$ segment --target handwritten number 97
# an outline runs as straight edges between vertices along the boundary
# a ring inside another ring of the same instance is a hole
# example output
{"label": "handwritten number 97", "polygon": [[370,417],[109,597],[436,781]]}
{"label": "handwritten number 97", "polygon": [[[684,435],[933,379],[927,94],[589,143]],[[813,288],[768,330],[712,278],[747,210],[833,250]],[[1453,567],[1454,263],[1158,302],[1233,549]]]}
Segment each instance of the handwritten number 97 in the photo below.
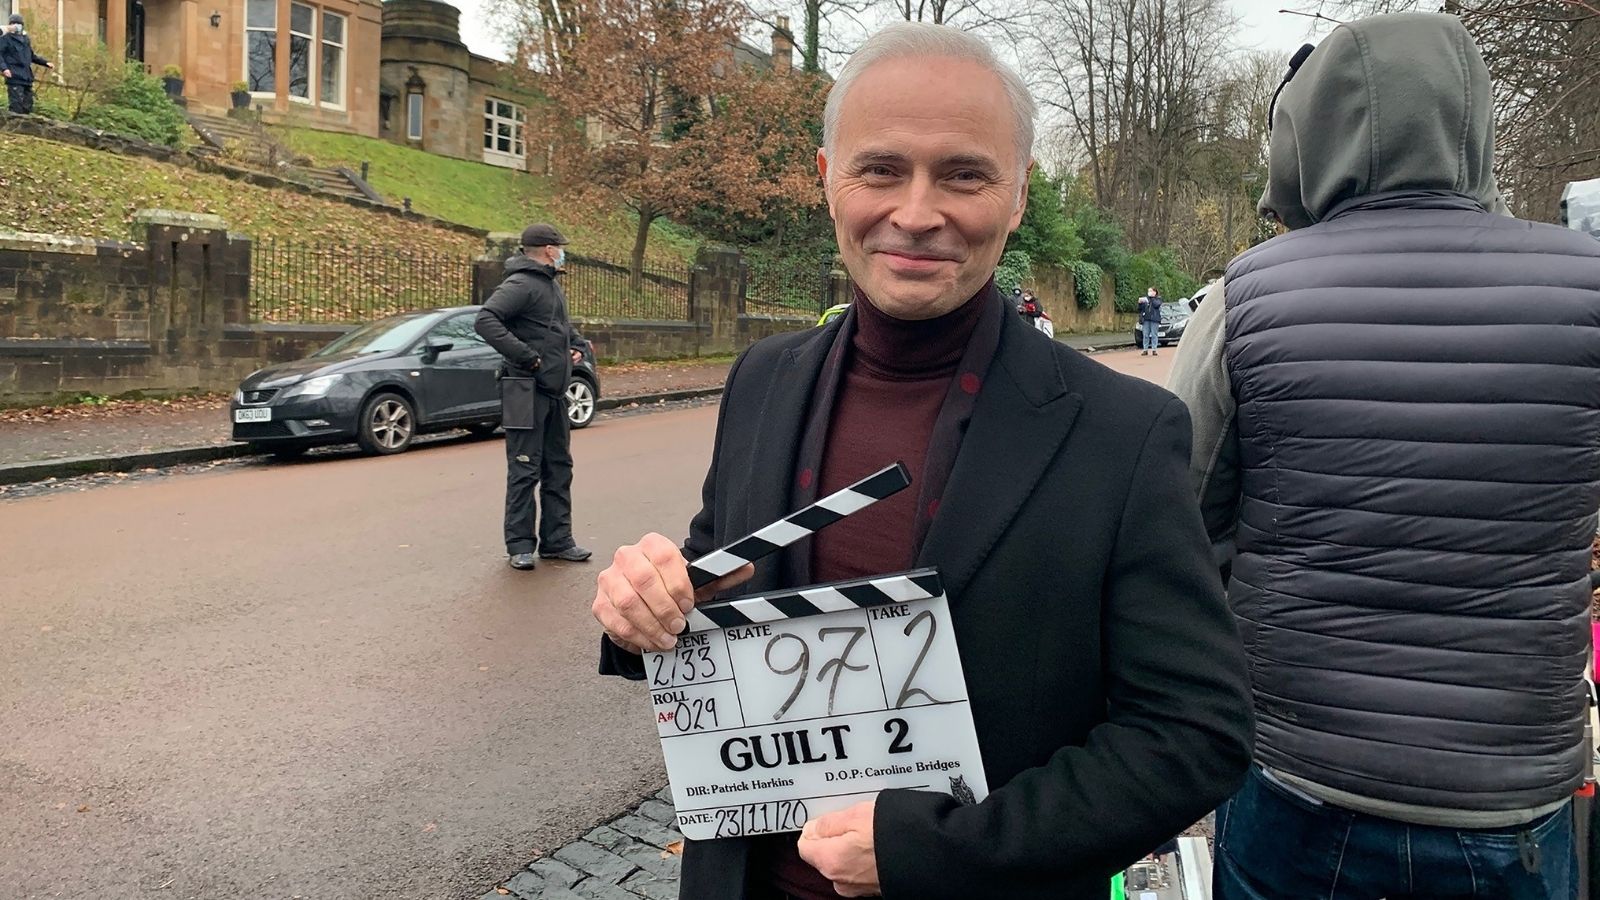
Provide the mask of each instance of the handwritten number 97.
{"label": "handwritten number 97", "polygon": [[[775,721],[782,719],[800,696],[810,676],[811,668],[811,648],[805,639],[795,634],[786,632],[774,636],[766,645],[764,659],[770,671],[779,676],[797,676],[787,697],[773,715]],[[845,671],[859,672],[870,671],[871,665],[851,663],[849,658],[854,649],[867,632],[866,627],[832,627],[819,629],[818,640],[825,644],[830,637],[841,636],[846,638],[840,653],[823,663],[817,675],[818,683],[830,678],[826,715],[833,715],[839,682]],[[893,708],[901,708],[919,696],[930,703],[939,702],[926,691],[912,686],[933,644],[937,631],[937,622],[931,611],[924,610],[910,620],[902,632],[908,638],[926,621],[927,627],[924,642],[901,687]],[[774,653],[783,642],[793,642],[798,648],[792,662],[781,666],[774,658]]]}

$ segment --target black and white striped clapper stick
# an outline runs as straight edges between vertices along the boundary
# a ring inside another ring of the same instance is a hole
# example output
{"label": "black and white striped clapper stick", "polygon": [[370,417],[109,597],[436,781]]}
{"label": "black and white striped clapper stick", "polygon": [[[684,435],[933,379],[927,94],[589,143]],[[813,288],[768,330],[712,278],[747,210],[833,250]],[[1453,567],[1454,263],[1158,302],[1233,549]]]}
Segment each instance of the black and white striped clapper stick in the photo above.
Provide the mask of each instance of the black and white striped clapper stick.
{"label": "black and white striped clapper stick", "polygon": [[699,588],[740,568],[896,493],[910,485],[910,476],[903,463],[897,462],[833,494],[822,498],[806,508],[762,528],[751,535],[692,561],[688,566],[693,586]]}
{"label": "black and white striped clapper stick", "polygon": [[944,594],[938,570],[927,568],[903,573],[849,580],[770,594],[708,603],[694,608],[687,616],[686,633],[714,630],[744,625],[764,623],[848,610],[854,610],[933,598]]}

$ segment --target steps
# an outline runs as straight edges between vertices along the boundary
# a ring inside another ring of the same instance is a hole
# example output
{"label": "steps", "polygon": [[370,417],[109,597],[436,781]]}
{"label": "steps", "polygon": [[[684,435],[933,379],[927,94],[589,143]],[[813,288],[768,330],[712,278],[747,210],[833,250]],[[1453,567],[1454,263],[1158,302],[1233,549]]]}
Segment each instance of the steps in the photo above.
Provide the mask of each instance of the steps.
{"label": "steps", "polygon": [[267,130],[254,121],[187,110],[186,115],[192,128],[202,141],[202,146],[196,150],[202,156],[266,170],[276,175],[311,186],[321,192],[366,200],[373,200],[352,179],[335,168],[310,166],[273,138]]}

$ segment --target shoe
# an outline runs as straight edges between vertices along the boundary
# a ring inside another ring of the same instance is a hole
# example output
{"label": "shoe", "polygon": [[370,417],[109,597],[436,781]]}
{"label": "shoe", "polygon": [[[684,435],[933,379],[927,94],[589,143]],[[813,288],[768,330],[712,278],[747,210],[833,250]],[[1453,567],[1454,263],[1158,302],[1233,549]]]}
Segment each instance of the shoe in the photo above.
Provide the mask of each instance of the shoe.
{"label": "shoe", "polygon": [[539,553],[541,558],[574,562],[583,562],[589,560],[592,556],[592,551],[575,545],[562,551],[548,553],[544,552]]}
{"label": "shoe", "polygon": [[510,566],[515,569],[525,571],[536,569],[537,562],[533,553],[529,552],[510,555],[508,562]]}

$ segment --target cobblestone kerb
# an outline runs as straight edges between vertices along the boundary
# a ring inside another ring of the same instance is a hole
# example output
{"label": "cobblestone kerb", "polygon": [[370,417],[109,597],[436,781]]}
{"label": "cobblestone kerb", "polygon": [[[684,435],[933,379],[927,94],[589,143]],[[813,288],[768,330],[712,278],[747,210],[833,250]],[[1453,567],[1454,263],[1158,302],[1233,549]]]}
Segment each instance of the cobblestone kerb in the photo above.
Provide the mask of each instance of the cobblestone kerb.
{"label": "cobblestone kerb", "polygon": [[670,789],[665,788],[633,809],[589,831],[579,839],[537,859],[483,895],[481,900],[498,900],[510,897],[526,900],[677,900],[683,836],[675,827]]}

